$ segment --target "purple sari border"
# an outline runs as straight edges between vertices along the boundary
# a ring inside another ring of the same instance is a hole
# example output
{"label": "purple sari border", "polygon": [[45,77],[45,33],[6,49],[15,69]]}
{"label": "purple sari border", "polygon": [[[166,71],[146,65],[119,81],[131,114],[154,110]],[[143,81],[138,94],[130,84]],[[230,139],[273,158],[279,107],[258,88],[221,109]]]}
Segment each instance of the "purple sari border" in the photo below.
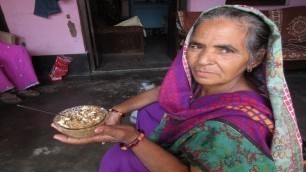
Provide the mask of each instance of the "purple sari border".
{"label": "purple sari border", "polygon": [[[252,116],[249,115],[249,113],[256,115],[261,115],[273,122],[273,116],[268,104],[269,102],[265,97],[255,92],[245,91],[240,91],[238,92],[221,94],[202,97],[197,101],[187,110],[181,112],[180,116],[184,115],[184,118],[176,118],[180,112],[178,112],[174,115],[167,115],[165,119],[166,123],[162,132],[159,138],[159,143],[163,143],[165,142],[170,143],[174,141],[199,124],[212,119],[228,116],[230,116],[233,118],[239,118],[244,117],[253,120]],[[250,107],[251,112],[245,111],[242,109],[246,106]],[[237,105],[242,106],[238,108],[229,109],[228,107],[237,107]],[[264,125],[263,121],[258,120],[258,122]],[[255,114],[256,111],[259,114]],[[249,125],[246,122],[245,125]],[[243,127],[246,129],[248,127]]]}

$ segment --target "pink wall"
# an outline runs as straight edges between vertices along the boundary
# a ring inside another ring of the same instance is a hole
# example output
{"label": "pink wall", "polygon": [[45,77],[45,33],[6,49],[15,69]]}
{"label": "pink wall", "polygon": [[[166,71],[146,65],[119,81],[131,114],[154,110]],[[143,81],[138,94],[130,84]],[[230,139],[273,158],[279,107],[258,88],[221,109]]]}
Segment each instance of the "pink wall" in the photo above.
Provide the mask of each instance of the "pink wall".
{"label": "pink wall", "polygon": [[[82,35],[80,22],[77,4],[76,0],[62,0],[58,1],[60,7],[63,12],[51,15],[47,19],[33,15],[34,10],[35,0],[0,0],[0,4],[2,9],[8,26],[11,33],[15,34],[19,37],[20,41],[18,42],[25,42],[26,46],[30,53],[30,54],[35,56],[42,55],[74,54],[78,54],[85,53],[84,43]],[[71,27],[68,27],[68,22],[69,22]],[[69,14],[70,19],[66,18]]]}
{"label": "pink wall", "polygon": [[[190,11],[204,11],[212,7],[220,5],[224,5],[226,1],[227,0],[189,0],[187,10]],[[296,6],[306,6],[306,0],[287,0],[287,4],[283,6],[257,6],[256,8],[260,10],[276,9],[287,8],[285,7]]]}

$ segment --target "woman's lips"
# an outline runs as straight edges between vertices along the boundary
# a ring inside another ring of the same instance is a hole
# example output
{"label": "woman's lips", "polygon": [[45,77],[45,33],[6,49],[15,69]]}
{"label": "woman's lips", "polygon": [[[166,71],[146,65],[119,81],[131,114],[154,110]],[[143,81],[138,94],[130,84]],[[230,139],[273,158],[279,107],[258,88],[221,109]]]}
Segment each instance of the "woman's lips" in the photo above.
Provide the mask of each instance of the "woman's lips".
{"label": "woman's lips", "polygon": [[209,77],[213,76],[211,75],[216,75],[216,73],[214,72],[207,71],[203,71],[195,70],[195,72],[196,76],[204,78]]}

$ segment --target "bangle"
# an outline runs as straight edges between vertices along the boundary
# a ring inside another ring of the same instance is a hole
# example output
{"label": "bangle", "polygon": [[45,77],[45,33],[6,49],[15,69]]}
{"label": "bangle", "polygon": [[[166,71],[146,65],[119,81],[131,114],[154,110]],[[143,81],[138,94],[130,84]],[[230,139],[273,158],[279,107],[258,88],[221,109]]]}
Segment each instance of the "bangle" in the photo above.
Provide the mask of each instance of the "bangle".
{"label": "bangle", "polygon": [[120,116],[124,116],[124,114],[123,113],[118,111],[114,109],[109,109],[109,112],[114,112],[120,115]]}
{"label": "bangle", "polygon": [[128,144],[120,143],[120,147],[123,151],[124,150],[130,149],[138,144],[144,137],[144,131],[142,130],[138,130],[139,134],[136,139],[135,139],[130,143]]}

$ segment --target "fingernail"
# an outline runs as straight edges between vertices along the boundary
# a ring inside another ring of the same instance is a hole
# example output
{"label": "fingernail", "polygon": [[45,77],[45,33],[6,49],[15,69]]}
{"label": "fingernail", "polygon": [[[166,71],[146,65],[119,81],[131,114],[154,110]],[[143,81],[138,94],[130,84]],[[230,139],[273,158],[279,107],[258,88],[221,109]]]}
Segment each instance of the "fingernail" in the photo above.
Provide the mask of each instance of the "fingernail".
{"label": "fingernail", "polygon": [[97,128],[97,129],[94,130],[95,133],[97,133],[101,131],[101,130]]}

